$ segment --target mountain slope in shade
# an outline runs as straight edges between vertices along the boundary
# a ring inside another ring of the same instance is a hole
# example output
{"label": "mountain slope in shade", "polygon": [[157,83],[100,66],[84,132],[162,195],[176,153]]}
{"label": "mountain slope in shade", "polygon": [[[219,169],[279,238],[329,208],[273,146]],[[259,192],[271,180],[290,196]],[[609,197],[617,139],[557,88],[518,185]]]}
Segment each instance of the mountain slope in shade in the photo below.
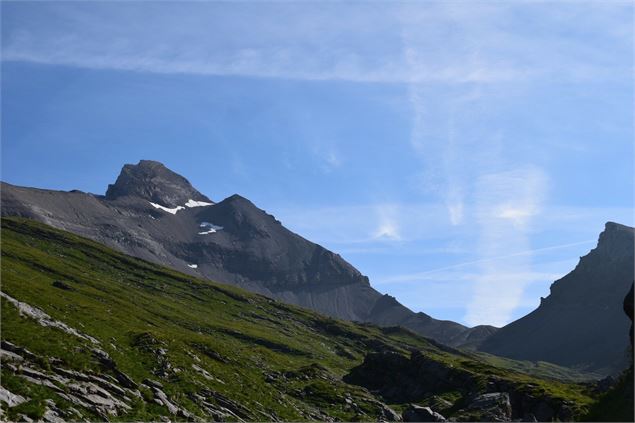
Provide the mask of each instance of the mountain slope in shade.
{"label": "mountain slope in shade", "polygon": [[386,326],[400,325],[449,345],[457,346],[467,341],[476,342],[491,334],[496,328],[486,326],[469,328],[454,322],[437,320],[423,313],[414,313],[389,296],[384,296],[370,286],[368,279],[338,255],[287,230],[279,221],[239,195],[232,196],[216,204],[192,187],[188,181],[158,162],[144,160],[135,165],[125,165],[115,183],[109,186],[105,197],[77,191],[66,192],[34,189],[2,183],[2,215],[27,217],[92,239],[131,255],[171,267],[182,272],[238,286],[280,300],[312,309],[333,317],[355,321],[370,322]]}
{"label": "mountain slope in shade", "polygon": [[627,367],[628,351],[628,339],[625,335],[629,331],[630,321],[622,309],[623,300],[634,280],[634,228],[609,222],[600,236],[597,247],[581,259],[575,269],[552,285],[550,295],[543,299],[539,307],[528,315],[502,328],[483,342],[479,349],[486,352],[522,360],[543,360],[561,365],[610,374]]}

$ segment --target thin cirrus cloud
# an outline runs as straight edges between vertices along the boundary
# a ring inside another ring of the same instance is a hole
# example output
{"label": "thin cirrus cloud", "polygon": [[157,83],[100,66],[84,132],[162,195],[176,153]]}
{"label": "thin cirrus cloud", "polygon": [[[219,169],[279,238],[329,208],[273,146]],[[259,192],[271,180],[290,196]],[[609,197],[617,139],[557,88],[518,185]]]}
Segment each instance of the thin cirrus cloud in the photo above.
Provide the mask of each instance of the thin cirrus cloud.
{"label": "thin cirrus cloud", "polygon": [[[577,9],[563,5],[550,5],[549,9],[563,27],[560,33],[543,32],[533,37],[515,34],[514,23],[525,13],[524,20],[530,22],[549,6],[520,2],[516,5],[427,2],[421,4],[363,5],[330,4],[323,7],[309,4],[189,4],[187,8],[178,8],[168,3],[158,3],[149,8],[134,4],[118,3],[85,5],[71,2],[43,5],[34,11],[34,5],[7,4],[3,17],[2,60],[80,67],[143,72],[218,75],[315,80],[335,80],[388,83],[485,83],[519,81],[541,78],[583,79],[594,78],[615,78],[630,70],[621,65],[614,56],[615,51],[608,51],[582,37],[572,43],[566,36],[566,28],[574,29],[567,17],[576,16]],[[589,5],[596,13],[585,14],[584,18],[590,37],[597,35],[618,39],[629,31],[627,19],[612,20],[611,32],[601,26],[609,19],[627,10],[629,5],[619,4],[602,7]],[[345,26],[336,16],[351,15]],[[27,19],[19,18],[28,11],[35,14]],[[284,17],[285,25],[278,24]],[[616,50],[626,47],[618,44]]]}
{"label": "thin cirrus cloud", "polygon": [[[480,275],[479,273],[471,272],[456,272],[457,269],[468,268],[472,268],[486,262],[492,262],[505,260],[520,256],[533,256],[550,251],[566,249],[585,245],[589,246],[598,241],[596,239],[550,246],[524,251],[519,251],[495,257],[485,257],[480,259],[464,262],[420,272],[409,274],[394,275],[379,279],[376,284],[381,285],[400,283],[420,283],[427,280],[444,280],[448,282],[459,280],[477,281]],[[554,280],[563,274],[557,273],[535,272],[520,273],[516,272],[504,275],[506,276],[531,281],[539,279]],[[569,264],[569,260],[565,263]]]}

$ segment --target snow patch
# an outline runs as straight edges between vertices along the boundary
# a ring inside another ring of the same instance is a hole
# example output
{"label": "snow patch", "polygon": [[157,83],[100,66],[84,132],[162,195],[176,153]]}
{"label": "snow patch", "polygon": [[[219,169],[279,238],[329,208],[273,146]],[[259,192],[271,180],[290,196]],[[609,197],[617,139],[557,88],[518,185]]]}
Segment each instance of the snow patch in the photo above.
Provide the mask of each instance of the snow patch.
{"label": "snow patch", "polygon": [[214,233],[218,231],[218,230],[222,230],[224,228],[221,226],[215,225],[211,223],[207,222],[202,222],[199,226],[208,230],[204,231],[198,232],[199,235],[204,235]]}
{"label": "snow patch", "polygon": [[176,214],[179,210],[185,209],[186,208],[182,206],[178,206],[174,208],[168,208],[166,207],[155,203],[149,202],[153,207],[157,208],[172,214]]}
{"label": "snow patch", "polygon": [[194,269],[198,268],[198,265],[196,264],[187,264],[187,266]]}
{"label": "snow patch", "polygon": [[205,202],[201,201],[197,201],[190,199],[189,199],[185,206],[190,208],[197,207],[201,207],[213,205],[213,203]]}

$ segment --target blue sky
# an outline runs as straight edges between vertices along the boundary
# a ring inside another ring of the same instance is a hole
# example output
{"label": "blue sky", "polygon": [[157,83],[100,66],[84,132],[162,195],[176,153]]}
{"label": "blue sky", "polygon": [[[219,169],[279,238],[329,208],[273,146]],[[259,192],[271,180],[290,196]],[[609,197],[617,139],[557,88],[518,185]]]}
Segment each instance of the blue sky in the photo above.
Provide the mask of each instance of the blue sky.
{"label": "blue sky", "polygon": [[154,158],[188,178],[197,188],[217,201],[238,192],[280,219],[290,229],[337,252],[370,277],[372,285],[417,311],[468,324],[502,325],[534,309],[553,281],[567,273],[593,245],[607,220],[633,225],[633,5],[629,2],[465,2],[369,3],[55,2],[2,2],[2,180],[19,185],[103,193],[124,164]]}

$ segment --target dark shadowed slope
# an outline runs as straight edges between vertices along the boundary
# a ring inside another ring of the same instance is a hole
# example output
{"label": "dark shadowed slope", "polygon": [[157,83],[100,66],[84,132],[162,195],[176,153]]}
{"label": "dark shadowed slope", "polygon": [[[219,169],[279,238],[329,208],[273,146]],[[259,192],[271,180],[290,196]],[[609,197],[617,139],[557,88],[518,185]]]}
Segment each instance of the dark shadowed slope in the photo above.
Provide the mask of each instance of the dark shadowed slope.
{"label": "dark shadowed slope", "polygon": [[628,339],[625,335],[629,331],[630,321],[622,310],[623,298],[633,283],[634,265],[634,228],[607,222],[605,230],[601,233],[597,247],[581,259],[575,269],[552,285],[550,295],[542,301],[540,306],[530,314],[502,328],[483,343],[480,349],[490,353],[523,360],[544,360],[561,365],[610,374],[627,367]]}
{"label": "dark shadowed slope", "polygon": [[383,296],[371,287],[367,278],[338,255],[287,230],[280,222],[241,196],[234,195],[216,204],[200,193],[184,178],[157,162],[145,160],[136,165],[125,165],[115,183],[109,186],[105,197],[76,191],[66,192],[43,190],[2,184],[2,215],[27,217],[92,239],[131,255],[171,267],[183,272],[239,286],[283,301],[312,309],[342,319],[375,323],[387,326],[400,325],[450,345],[477,342],[493,332],[493,327],[467,328],[455,322],[437,320],[423,313],[414,313],[389,296]]}

